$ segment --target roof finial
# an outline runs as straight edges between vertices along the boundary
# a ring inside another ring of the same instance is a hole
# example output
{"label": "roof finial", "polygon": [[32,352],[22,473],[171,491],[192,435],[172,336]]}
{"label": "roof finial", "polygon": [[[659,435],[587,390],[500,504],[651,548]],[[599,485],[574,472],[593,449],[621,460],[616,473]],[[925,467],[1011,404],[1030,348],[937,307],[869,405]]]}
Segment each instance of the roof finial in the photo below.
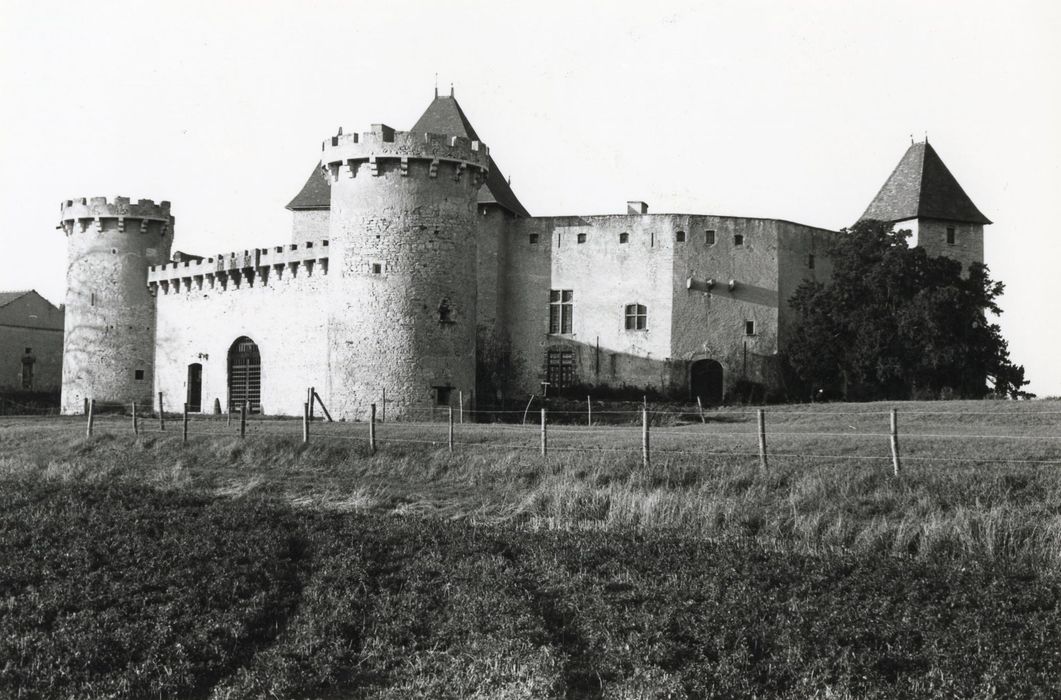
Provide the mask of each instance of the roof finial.
{"label": "roof finial", "polygon": [[925,132],[924,140],[927,145],[929,143],[928,138],[927,129]]}
{"label": "roof finial", "polygon": [[[915,142],[915,138],[913,134],[912,133],[908,136],[910,137],[911,144],[912,146]],[[436,94],[437,96],[437,92],[436,90]]]}
{"label": "roof finial", "polygon": [[438,96],[438,73],[436,72],[434,76],[435,77],[434,88],[434,96],[437,100]]}
{"label": "roof finial", "polygon": [[451,81],[450,90],[450,96],[451,98],[454,97],[454,87],[452,82]]}

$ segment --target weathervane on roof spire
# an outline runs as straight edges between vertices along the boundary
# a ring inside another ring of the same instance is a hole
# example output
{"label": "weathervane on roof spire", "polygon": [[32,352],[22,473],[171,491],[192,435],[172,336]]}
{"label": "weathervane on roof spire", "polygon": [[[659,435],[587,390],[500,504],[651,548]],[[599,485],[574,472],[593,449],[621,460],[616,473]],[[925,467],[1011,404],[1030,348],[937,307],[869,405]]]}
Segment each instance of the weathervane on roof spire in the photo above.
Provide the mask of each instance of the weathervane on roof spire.
{"label": "weathervane on roof spire", "polygon": [[454,86],[452,82],[451,81],[450,92],[450,96],[451,98],[454,97]]}
{"label": "weathervane on roof spire", "polygon": [[[912,146],[915,142],[915,138],[913,134],[912,133],[908,136],[910,137],[911,144]],[[437,88],[436,90],[436,97],[437,95]]]}

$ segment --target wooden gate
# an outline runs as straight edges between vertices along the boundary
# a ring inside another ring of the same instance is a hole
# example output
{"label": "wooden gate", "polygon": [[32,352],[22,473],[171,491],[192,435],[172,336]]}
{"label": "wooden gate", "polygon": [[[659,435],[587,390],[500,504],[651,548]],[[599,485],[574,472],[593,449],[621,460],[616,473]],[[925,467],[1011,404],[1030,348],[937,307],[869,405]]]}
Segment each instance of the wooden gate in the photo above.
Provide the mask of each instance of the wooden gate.
{"label": "wooden gate", "polygon": [[228,361],[229,393],[229,410],[237,413],[245,402],[249,402],[251,413],[261,412],[261,360],[258,346],[249,337],[240,337],[234,342],[229,351]]}

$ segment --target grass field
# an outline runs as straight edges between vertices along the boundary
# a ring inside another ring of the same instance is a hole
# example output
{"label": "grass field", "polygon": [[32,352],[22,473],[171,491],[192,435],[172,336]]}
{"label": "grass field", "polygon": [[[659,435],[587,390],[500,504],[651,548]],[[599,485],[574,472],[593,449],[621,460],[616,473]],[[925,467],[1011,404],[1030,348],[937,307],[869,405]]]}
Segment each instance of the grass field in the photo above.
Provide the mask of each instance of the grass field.
{"label": "grass field", "polygon": [[457,425],[455,452],[447,451],[445,423],[385,423],[378,426],[378,453],[368,454],[365,424],[314,424],[306,446],[297,421],[252,420],[243,441],[222,421],[199,419],[184,446],[178,422],[144,422],[135,438],[128,417],[101,416],[90,439],[81,418],[0,419],[0,659],[0,695],[51,697],[320,697],[428,695],[458,697],[908,696],[1049,697],[1061,693],[1061,583],[1061,402],[937,402],[899,404],[903,473],[893,478],[888,441],[888,404],[833,404],[767,409],[769,470],[758,468],[755,411],[653,415],[651,465],[642,466],[639,426],[550,426],[548,457],[539,456],[539,425]]}

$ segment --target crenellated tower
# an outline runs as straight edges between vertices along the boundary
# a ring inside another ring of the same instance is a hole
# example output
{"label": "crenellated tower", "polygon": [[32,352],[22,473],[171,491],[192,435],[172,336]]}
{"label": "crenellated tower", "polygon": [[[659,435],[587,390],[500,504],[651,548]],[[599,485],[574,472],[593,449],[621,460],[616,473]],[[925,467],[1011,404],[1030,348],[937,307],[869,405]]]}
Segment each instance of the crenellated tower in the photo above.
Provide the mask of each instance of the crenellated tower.
{"label": "crenellated tower", "polygon": [[91,398],[99,402],[137,402],[148,406],[152,404],[155,343],[155,303],[147,285],[148,267],[169,261],[174,221],[169,203],[142,199],[134,202],[125,197],[116,197],[112,202],[103,197],[69,200],[62,203],[60,225],[67,238],[67,287],[63,358],[62,411],[67,414],[82,412],[84,399]]}
{"label": "crenellated tower", "polygon": [[370,132],[339,135],[322,143],[322,168],[330,183],[330,260],[327,329],[331,413],[350,419],[365,419],[370,403],[379,403],[386,390],[389,416],[400,416],[421,409],[455,403],[458,390],[470,399],[475,383],[477,217],[477,196],[488,172],[489,150],[478,140],[420,132],[398,132],[386,125],[374,125]]}

